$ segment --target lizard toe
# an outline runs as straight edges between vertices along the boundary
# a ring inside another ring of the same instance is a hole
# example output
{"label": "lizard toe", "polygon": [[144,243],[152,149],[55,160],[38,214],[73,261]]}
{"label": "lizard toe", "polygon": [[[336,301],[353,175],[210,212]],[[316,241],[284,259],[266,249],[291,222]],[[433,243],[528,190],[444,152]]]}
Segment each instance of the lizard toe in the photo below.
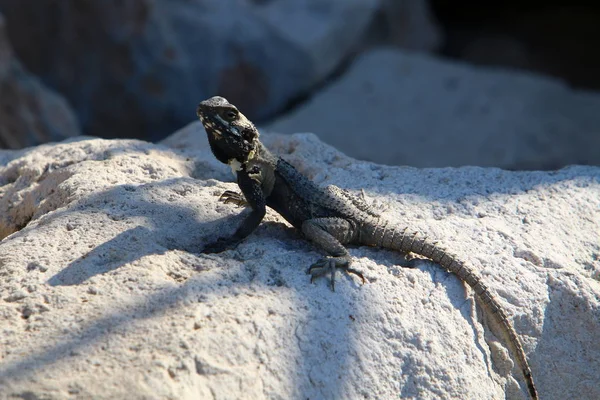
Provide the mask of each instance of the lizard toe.
{"label": "lizard toe", "polygon": [[366,282],[365,278],[361,272],[355,269],[350,267],[351,262],[348,257],[323,257],[315,263],[311,265],[307,272],[307,273],[311,275],[311,283],[317,278],[326,274],[330,274],[330,284],[332,291],[335,291],[335,287],[336,273],[338,269],[349,274],[353,274],[357,276],[361,279],[363,284]]}
{"label": "lizard toe", "polygon": [[248,204],[243,194],[233,191],[227,190],[220,195],[219,200],[223,202],[225,204],[229,204],[231,203],[236,205],[239,207],[243,207],[248,205]]}

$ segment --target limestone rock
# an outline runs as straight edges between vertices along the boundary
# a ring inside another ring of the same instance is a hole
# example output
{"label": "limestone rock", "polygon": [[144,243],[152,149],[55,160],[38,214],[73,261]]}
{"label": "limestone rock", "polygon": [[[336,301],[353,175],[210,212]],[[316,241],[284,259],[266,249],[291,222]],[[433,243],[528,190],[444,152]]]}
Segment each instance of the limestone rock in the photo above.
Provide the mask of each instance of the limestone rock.
{"label": "limestone rock", "polygon": [[[323,279],[311,285],[304,271],[320,254],[276,215],[268,211],[265,223],[236,249],[217,255],[201,255],[202,245],[236,229],[241,209],[217,202],[218,194],[237,185],[216,180],[232,179],[227,167],[214,163],[199,123],[191,124],[159,146],[132,140],[81,139],[14,152],[0,153],[1,210],[4,239],[0,243],[0,398],[126,398],[130,399],[267,398],[522,398],[509,353],[482,321],[462,284],[435,265],[424,261],[413,269],[401,268],[402,256],[359,246],[351,250],[356,266],[364,272],[369,282],[363,286],[350,278],[340,278],[334,294]],[[497,293],[523,341],[542,399],[600,398],[598,385],[600,348],[596,333],[600,331],[599,238],[600,167],[573,167],[554,172],[512,172],[474,167],[435,169],[389,167],[354,160],[319,142],[315,135],[264,135],[265,141],[320,184],[337,184],[355,192],[364,187],[367,198],[391,220],[425,230],[481,271],[492,290]]]}
{"label": "limestone rock", "polygon": [[587,164],[600,165],[600,102],[600,93],[574,90],[559,81],[514,71],[474,67],[425,55],[389,49],[379,49],[363,55],[340,80],[326,88],[301,107],[265,126],[265,130],[282,133],[317,132],[322,140],[356,158],[392,165],[407,165],[421,167],[437,167],[471,165],[512,169],[553,169],[572,164]]}

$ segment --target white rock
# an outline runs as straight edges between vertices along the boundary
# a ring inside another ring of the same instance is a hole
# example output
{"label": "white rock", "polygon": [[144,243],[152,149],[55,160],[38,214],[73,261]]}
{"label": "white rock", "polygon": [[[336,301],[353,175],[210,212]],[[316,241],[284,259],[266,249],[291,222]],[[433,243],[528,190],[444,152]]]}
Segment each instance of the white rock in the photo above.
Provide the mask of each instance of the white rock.
{"label": "white rock", "polygon": [[571,164],[600,164],[600,112],[600,93],[573,90],[558,80],[512,71],[475,67],[439,59],[426,55],[387,49],[379,49],[362,55],[345,75],[293,112],[266,126],[264,130],[283,133],[317,132],[320,138],[351,156],[380,163],[424,167],[439,167],[468,165],[493,166],[511,169],[552,169]]}
{"label": "white rock", "polygon": [[[215,166],[198,123],[190,125],[160,146],[137,141],[82,140],[2,154],[0,216],[5,237],[0,245],[0,398],[126,398],[130,399],[267,398],[523,398],[507,350],[484,325],[462,283],[427,261],[412,270],[395,265],[404,259],[394,253],[359,247],[350,251],[369,282],[363,286],[349,278],[340,278],[334,294],[323,279],[311,285],[304,271],[320,254],[271,211],[264,224],[236,249],[217,255],[200,255],[203,244],[235,230],[240,209],[219,203],[216,195],[237,185],[209,178],[232,179],[227,166]],[[319,142],[314,135],[264,136],[264,140],[321,184],[337,184],[353,190],[364,188],[368,198],[392,220],[426,230],[478,269],[501,300],[523,341],[542,399],[598,398],[600,309],[599,261],[600,247],[600,168],[574,167],[550,173],[474,168],[423,169],[389,167],[355,161]],[[31,218],[13,222],[24,214]]]}

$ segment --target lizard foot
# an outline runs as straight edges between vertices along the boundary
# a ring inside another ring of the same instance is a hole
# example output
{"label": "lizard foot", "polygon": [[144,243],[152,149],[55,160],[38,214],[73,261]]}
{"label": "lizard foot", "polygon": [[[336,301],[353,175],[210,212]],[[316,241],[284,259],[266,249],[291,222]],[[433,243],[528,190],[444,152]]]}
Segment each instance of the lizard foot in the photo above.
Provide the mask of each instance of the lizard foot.
{"label": "lizard foot", "polygon": [[220,197],[219,200],[226,204],[227,204],[231,203],[236,205],[239,207],[243,207],[248,205],[248,204],[243,194],[237,192],[227,190],[227,191],[223,192]]}
{"label": "lizard foot", "polygon": [[307,273],[311,275],[311,283],[317,278],[328,273],[330,274],[330,282],[332,291],[335,291],[335,278],[337,269],[340,269],[349,274],[353,274],[361,278],[363,285],[366,281],[361,272],[355,269],[350,267],[351,262],[349,257],[323,257],[315,263],[311,265],[307,272]]}

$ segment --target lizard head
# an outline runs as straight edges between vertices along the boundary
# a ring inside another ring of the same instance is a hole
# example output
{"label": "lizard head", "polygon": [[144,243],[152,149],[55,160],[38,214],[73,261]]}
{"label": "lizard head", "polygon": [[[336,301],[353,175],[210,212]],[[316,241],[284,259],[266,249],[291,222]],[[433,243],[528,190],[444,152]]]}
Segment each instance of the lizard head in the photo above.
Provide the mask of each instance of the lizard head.
{"label": "lizard head", "polygon": [[235,106],[231,104],[223,97],[215,96],[201,102],[197,107],[197,114],[203,125],[207,133],[210,146],[213,153],[218,160],[224,163],[232,165],[234,163],[245,163],[254,156],[258,145],[258,131],[251,121],[248,120]]}

